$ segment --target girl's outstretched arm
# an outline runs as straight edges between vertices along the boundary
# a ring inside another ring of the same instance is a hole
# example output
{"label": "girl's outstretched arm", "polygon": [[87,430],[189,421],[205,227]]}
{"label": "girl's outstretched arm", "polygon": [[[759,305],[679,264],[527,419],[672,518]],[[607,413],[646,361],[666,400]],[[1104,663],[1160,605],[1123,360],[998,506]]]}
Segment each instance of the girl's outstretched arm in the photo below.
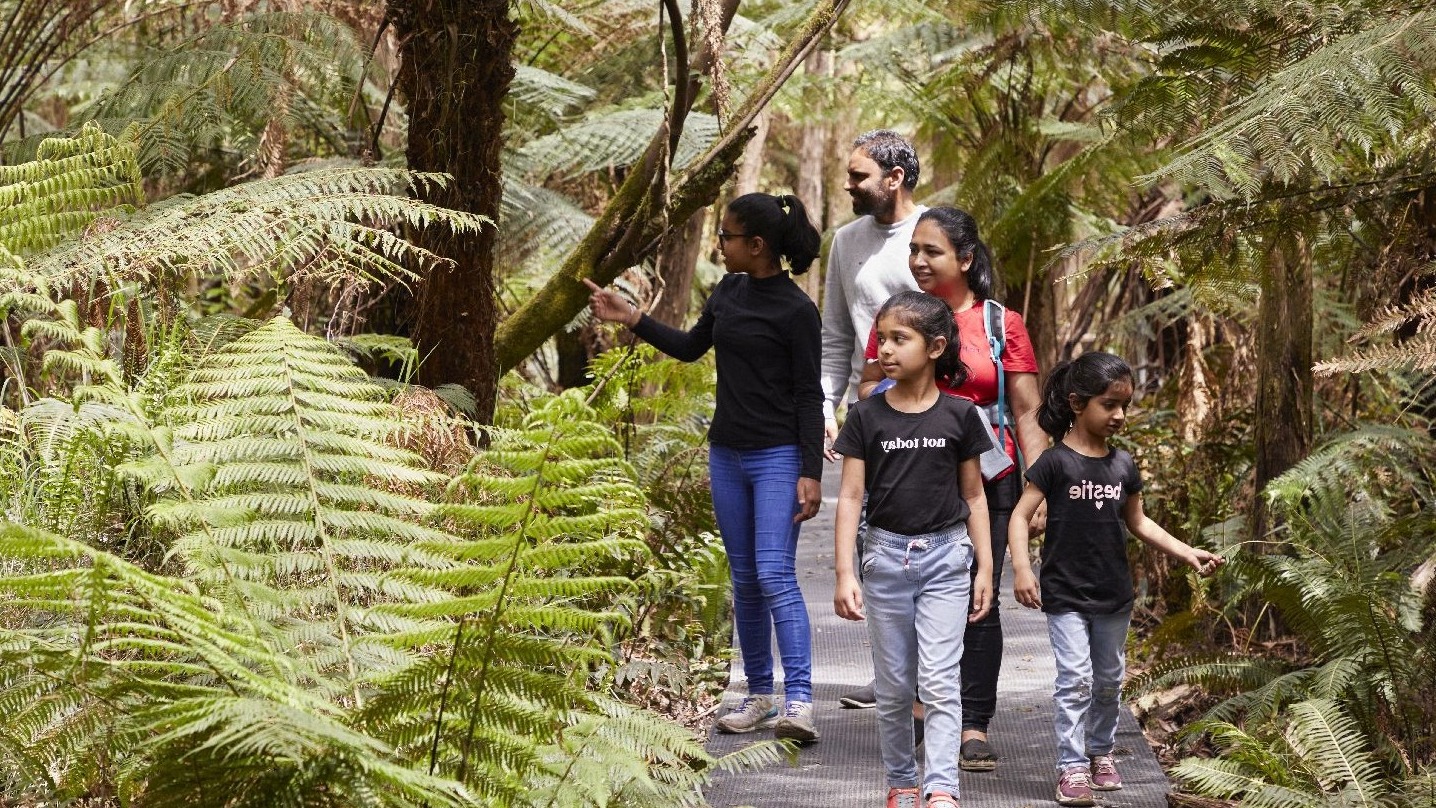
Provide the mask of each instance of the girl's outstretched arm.
{"label": "girl's outstretched arm", "polygon": [[865,490],[865,463],[862,458],[844,456],[837,509],[834,545],[836,582],[834,598],[835,614],[848,620],[864,620],[862,594],[855,568],[857,534]]}
{"label": "girl's outstretched arm", "polygon": [[992,582],[992,568],[993,564],[988,506],[982,479],[979,457],[972,457],[962,462],[959,468],[959,482],[960,490],[970,509],[967,527],[974,550],[975,566],[968,623],[975,623],[984,618],[990,610],[993,601]]}
{"label": "girl's outstretched arm", "polygon": [[1010,518],[1008,530],[1008,544],[1014,570],[1014,594],[1019,603],[1030,608],[1041,608],[1039,585],[1032,568],[1030,557],[1030,521],[1040,505],[1045,502],[1045,496],[1041,489],[1029,482],[1026,487]]}
{"label": "girl's outstretched arm", "polygon": [[1145,515],[1140,494],[1136,494],[1129,497],[1123,507],[1122,516],[1129,531],[1142,541],[1190,566],[1203,576],[1210,575],[1226,561],[1223,557],[1200,548],[1194,548],[1173,536]]}

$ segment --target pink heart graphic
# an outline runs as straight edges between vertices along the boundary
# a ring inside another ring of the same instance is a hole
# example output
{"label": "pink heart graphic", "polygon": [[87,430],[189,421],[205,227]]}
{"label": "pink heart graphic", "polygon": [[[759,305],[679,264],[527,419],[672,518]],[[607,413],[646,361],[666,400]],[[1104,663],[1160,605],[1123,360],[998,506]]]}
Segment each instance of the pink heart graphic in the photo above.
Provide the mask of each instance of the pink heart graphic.
{"label": "pink heart graphic", "polygon": [[1099,500],[1095,502],[1095,507],[1100,510],[1103,506],[1103,501]]}

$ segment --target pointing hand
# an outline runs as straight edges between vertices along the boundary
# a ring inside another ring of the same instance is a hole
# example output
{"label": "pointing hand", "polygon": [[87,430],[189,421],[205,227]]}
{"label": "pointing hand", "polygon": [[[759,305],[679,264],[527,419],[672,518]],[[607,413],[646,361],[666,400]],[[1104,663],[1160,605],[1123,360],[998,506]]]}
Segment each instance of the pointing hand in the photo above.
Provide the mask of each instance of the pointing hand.
{"label": "pointing hand", "polygon": [[641,318],[641,314],[636,306],[618,293],[601,288],[585,277],[582,281],[591,291],[590,309],[594,317],[604,322],[618,322],[630,327],[636,325]]}

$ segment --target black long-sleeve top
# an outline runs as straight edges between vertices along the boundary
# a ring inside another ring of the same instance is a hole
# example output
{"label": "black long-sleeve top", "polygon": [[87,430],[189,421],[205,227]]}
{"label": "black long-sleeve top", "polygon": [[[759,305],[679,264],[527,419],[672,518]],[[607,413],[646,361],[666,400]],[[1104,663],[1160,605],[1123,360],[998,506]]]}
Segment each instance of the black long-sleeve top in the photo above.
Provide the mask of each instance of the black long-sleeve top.
{"label": "black long-sleeve top", "polygon": [[820,324],[816,306],[785,272],[759,280],[740,272],[725,276],[708,300],[697,323],[686,333],[643,315],[632,331],[666,354],[683,361],[696,361],[712,347],[716,353],[717,379],[716,409],[709,436],[710,443],[741,450],[760,449],[796,444],[801,448],[801,476],[820,480],[823,433]]}

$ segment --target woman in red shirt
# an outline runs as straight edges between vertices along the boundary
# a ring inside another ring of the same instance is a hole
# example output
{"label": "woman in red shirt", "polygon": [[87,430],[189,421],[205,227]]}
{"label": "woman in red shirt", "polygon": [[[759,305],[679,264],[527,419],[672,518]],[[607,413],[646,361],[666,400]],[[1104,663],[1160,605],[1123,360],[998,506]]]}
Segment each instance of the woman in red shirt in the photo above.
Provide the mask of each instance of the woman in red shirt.
{"label": "woman in red shirt", "polygon": [[[962,668],[963,725],[960,764],[965,771],[989,771],[996,767],[996,757],[987,742],[987,727],[994,713],[1003,642],[997,598],[1004,556],[1008,522],[1021,493],[1021,477],[1017,464],[1019,445],[1024,463],[1031,464],[1047,447],[1047,438],[1037,422],[1040,398],[1034,352],[1021,315],[1004,308],[1005,339],[1002,359],[1006,374],[1005,391],[1011,414],[1005,416],[1004,434],[998,436],[1014,465],[985,483],[993,540],[993,602],[988,617],[967,627]],[[982,302],[991,296],[993,269],[990,251],[979,239],[977,226],[971,215],[954,207],[934,207],[921,214],[910,243],[909,268],[920,290],[944,299],[953,310],[960,343],[960,358],[969,371],[967,380],[953,389],[939,380],[939,389],[987,408],[998,402],[998,370],[990,355]],[[870,334],[859,396],[865,399],[884,377],[877,362],[876,334]]]}

